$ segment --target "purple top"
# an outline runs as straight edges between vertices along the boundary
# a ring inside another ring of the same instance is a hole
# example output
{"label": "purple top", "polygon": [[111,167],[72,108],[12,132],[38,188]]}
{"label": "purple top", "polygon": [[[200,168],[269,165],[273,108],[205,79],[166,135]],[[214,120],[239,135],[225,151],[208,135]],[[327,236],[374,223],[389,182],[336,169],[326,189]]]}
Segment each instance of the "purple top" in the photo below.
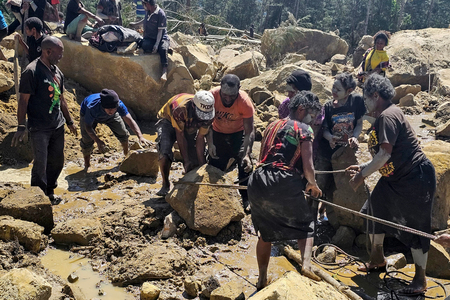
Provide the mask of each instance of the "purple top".
{"label": "purple top", "polygon": [[290,98],[288,97],[279,105],[278,110],[280,120],[281,119],[283,119],[289,116],[289,107]]}

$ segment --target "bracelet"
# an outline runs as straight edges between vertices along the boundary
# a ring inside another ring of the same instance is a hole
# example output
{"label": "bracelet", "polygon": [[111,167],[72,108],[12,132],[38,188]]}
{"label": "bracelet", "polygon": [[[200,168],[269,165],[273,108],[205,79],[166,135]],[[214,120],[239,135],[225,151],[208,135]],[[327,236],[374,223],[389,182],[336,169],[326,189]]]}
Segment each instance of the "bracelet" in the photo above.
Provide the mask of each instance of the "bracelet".
{"label": "bracelet", "polygon": [[18,124],[17,131],[25,131],[26,130],[26,126],[24,125],[19,125]]}
{"label": "bracelet", "polygon": [[74,121],[72,120],[68,120],[70,121],[66,121],[66,123],[69,127],[70,126],[74,124]]}

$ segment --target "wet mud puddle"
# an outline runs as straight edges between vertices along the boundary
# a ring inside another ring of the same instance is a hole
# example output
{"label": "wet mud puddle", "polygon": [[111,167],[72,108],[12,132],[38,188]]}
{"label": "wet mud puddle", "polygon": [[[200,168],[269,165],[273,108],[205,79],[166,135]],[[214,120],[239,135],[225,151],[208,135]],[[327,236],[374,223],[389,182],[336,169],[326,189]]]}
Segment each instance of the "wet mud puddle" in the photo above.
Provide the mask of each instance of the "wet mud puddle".
{"label": "wet mud puddle", "polygon": [[135,299],[132,294],[126,292],[125,288],[116,287],[111,284],[106,278],[99,273],[93,270],[88,258],[66,251],[58,249],[48,249],[46,255],[41,257],[41,261],[44,267],[54,274],[57,275],[66,280],[70,274],[74,273],[78,276],[78,280],[71,284],[77,288],[77,293],[82,293],[85,299],[118,300],[116,299],[130,300]]}

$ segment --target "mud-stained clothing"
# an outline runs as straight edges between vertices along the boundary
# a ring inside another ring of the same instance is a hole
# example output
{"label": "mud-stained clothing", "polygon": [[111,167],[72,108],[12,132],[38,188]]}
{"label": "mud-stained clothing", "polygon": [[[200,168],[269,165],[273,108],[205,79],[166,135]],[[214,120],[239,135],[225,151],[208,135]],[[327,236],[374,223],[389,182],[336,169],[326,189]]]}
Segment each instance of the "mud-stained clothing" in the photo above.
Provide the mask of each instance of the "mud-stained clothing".
{"label": "mud-stained clothing", "polygon": [[307,125],[298,121],[283,119],[271,123],[264,133],[264,137],[261,144],[260,165],[250,176],[247,190],[252,212],[252,221],[256,231],[265,242],[296,239],[303,239],[312,236],[314,229],[314,215],[303,193],[305,187],[302,178],[303,172],[301,146],[302,142],[312,142],[313,138],[312,129]]}
{"label": "mud-stained clothing", "polygon": [[57,185],[57,180],[62,170],[64,163],[64,126],[65,120],[60,109],[60,98],[63,92],[63,73],[55,66],[49,68],[42,63],[40,59],[36,59],[28,65],[23,72],[21,77],[19,90],[21,94],[30,94],[27,109],[28,123],[34,159],[33,166],[31,173],[31,186],[39,186],[46,195],[52,195]]}
{"label": "mud-stained clothing", "polygon": [[[379,151],[381,143],[389,144],[393,146],[391,157],[379,171],[382,175],[370,197],[371,211],[367,200],[361,212],[369,213],[373,212],[374,216],[429,233],[431,232],[431,217],[432,205],[436,188],[436,174],[433,166],[422,151],[413,130],[401,111],[398,107],[393,104],[384,110],[376,120],[369,136],[369,149],[373,156]],[[369,222],[369,230],[378,233],[392,233],[407,246],[427,252],[430,246],[430,240],[376,223]]]}

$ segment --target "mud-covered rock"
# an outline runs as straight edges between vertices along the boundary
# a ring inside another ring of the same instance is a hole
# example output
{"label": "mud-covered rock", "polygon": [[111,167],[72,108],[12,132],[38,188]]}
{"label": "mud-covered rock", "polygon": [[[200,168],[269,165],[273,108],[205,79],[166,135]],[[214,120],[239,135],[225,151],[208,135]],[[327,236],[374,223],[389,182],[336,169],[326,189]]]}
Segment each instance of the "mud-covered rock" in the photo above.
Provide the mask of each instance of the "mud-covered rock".
{"label": "mud-covered rock", "polygon": [[113,283],[121,286],[125,286],[131,284],[139,284],[149,280],[162,279],[167,279],[175,276],[179,276],[186,272],[190,271],[194,266],[188,257],[186,250],[171,242],[168,243],[156,242],[139,248],[131,255],[121,257],[111,263],[107,272],[109,278]]}
{"label": "mud-covered rock", "polygon": [[232,58],[228,61],[224,67],[225,68],[224,75],[229,74],[233,74],[237,76],[242,80],[247,78],[251,78],[259,75],[260,73],[258,66],[258,63],[256,59],[256,55],[254,55],[255,51],[248,51],[244,53],[236,56]]}
{"label": "mud-covered rock", "polygon": [[0,203],[0,215],[8,215],[18,219],[33,222],[44,227],[46,233],[50,232],[54,225],[51,201],[48,198],[39,187],[33,186],[22,190],[18,190],[4,198]]}
{"label": "mud-covered rock", "polygon": [[436,120],[438,124],[443,124],[449,120],[450,120],[450,101],[446,101],[444,102],[438,106],[435,114],[434,117]]}
{"label": "mud-covered rock", "polygon": [[281,62],[281,65],[292,64],[297,64],[302,61],[304,61],[306,60],[306,56],[302,54],[292,53],[287,53]]}
{"label": "mud-covered rock", "polygon": [[337,54],[333,56],[330,60],[331,63],[344,65],[348,62],[347,61],[346,55],[342,54]]}
{"label": "mud-covered rock", "polygon": [[344,40],[333,34],[323,32],[319,30],[290,26],[288,27],[280,27],[276,29],[266,29],[261,39],[261,51],[266,58],[269,65],[272,65],[283,58],[286,53],[300,53],[306,55],[307,60],[315,60],[320,63],[324,63],[329,60],[336,54],[342,54],[346,55],[348,50],[348,45]]}
{"label": "mud-covered rock", "polygon": [[[64,45],[64,56],[58,65],[66,77],[69,77],[93,92],[99,92],[104,88],[114,89],[122,101],[135,112],[138,118],[146,118],[155,119],[158,111],[172,96],[181,93],[195,93],[193,85],[194,81],[184,62],[183,57],[177,53],[168,56],[168,68],[167,81],[161,81],[162,68],[159,55],[145,54],[141,55],[125,56],[104,52],[85,44],[70,40],[65,36],[60,38]],[[125,79],[127,80],[118,80],[118,78]]]}
{"label": "mud-covered rock", "polygon": [[408,94],[400,99],[399,102],[399,106],[408,106],[408,107],[412,106],[416,106],[417,104],[414,99],[414,95],[411,93]]}
{"label": "mud-covered rock", "polygon": [[216,60],[220,66],[222,66],[227,65],[230,60],[236,56],[240,55],[239,51],[238,51],[231,49],[226,49],[222,48],[216,58]]}
{"label": "mud-covered rock", "polygon": [[159,155],[156,149],[143,149],[139,150],[134,150],[129,152],[127,156],[121,164],[119,170],[128,174],[143,176],[157,177],[159,170]]}
{"label": "mud-covered rock", "polygon": [[51,232],[53,238],[56,244],[69,244],[74,243],[85,246],[89,245],[92,240],[99,237],[103,234],[103,227],[99,220],[84,218],[78,219],[72,219],[64,222],[58,223],[55,227]]}
{"label": "mud-covered rock", "polygon": [[435,77],[433,85],[435,86],[436,90],[437,93],[443,96],[450,96],[450,69],[444,69],[438,71]]}
{"label": "mud-covered rock", "polygon": [[242,282],[239,282],[235,280],[228,282],[228,283],[221,286],[213,291],[210,296],[210,300],[244,300],[245,298],[243,291],[244,286],[243,286]]}
{"label": "mud-covered rock", "polygon": [[164,220],[164,225],[163,229],[161,233],[161,238],[167,239],[168,238],[174,236],[177,231],[178,226],[182,221],[180,217],[175,210],[173,212],[166,216]]}
{"label": "mud-covered rock", "polygon": [[432,230],[442,230],[447,228],[447,222],[450,210],[450,143],[442,141],[432,141],[427,143],[423,146],[423,150],[427,157],[432,163],[436,171],[437,187],[433,204],[432,215]]}
{"label": "mud-covered rock", "polygon": [[10,89],[15,86],[14,79],[14,68],[13,63],[1,60],[0,61],[0,93],[2,93],[9,90]]}
{"label": "mud-covered rock", "polygon": [[213,236],[217,235],[219,231],[233,221],[240,221],[245,215],[241,202],[240,195],[236,189],[222,188],[210,186],[186,184],[182,184],[182,181],[224,184],[234,184],[230,177],[220,170],[210,165],[205,165],[193,170],[185,175],[166,197],[166,200],[172,207],[185,221],[189,228],[200,231],[201,233]]}
{"label": "mud-covered rock", "polygon": [[447,121],[447,122],[436,127],[436,136],[446,137],[450,137],[450,120]]}
{"label": "mud-covered rock", "polygon": [[161,290],[156,286],[148,282],[144,282],[141,289],[140,298],[142,300],[154,300],[158,298]]}
{"label": "mud-covered rock", "polygon": [[32,299],[35,300],[48,300],[52,293],[52,287],[46,280],[27,269],[22,268],[20,269],[13,269],[1,277],[0,278],[0,291],[1,299],[28,300]]}
{"label": "mud-covered rock", "polygon": [[288,271],[284,276],[252,296],[251,300],[311,300],[328,299],[341,300],[348,299],[347,297],[339,293],[336,289],[332,288],[324,281],[316,282],[312,283],[312,280],[293,271]]}
{"label": "mud-covered rock", "polygon": [[402,253],[397,253],[399,254],[394,254],[387,257],[386,258],[386,270],[389,271],[393,271],[398,270],[406,266],[407,265],[407,261],[405,255]]}
{"label": "mud-covered rock", "polygon": [[340,226],[333,237],[331,243],[336,245],[341,248],[348,249],[350,249],[352,246],[356,237],[355,231],[350,227],[346,226]]}
{"label": "mud-covered rock", "polygon": [[181,54],[184,60],[185,65],[189,70],[194,79],[200,79],[204,75],[209,75],[214,79],[216,71],[210,53],[213,52],[213,49],[207,49],[212,47],[201,44],[195,44],[193,45],[187,45],[177,48],[177,52]]}
{"label": "mud-covered rock", "polygon": [[0,239],[6,241],[13,241],[17,240],[26,250],[37,253],[46,248],[48,241],[47,237],[43,233],[45,229],[41,226],[31,222],[20,220],[15,219],[9,216],[0,216]]}
{"label": "mud-covered rock", "polygon": [[449,64],[450,50],[447,44],[450,34],[449,30],[441,28],[429,28],[418,30],[406,30],[397,32],[392,35],[388,45],[385,49],[390,58],[390,62],[393,68],[387,72],[387,76],[395,87],[401,84],[420,84],[423,90],[428,89],[429,81],[429,75],[431,72],[431,80],[434,81],[434,76],[439,70],[449,68]]}
{"label": "mud-covered rock", "polygon": [[202,290],[201,295],[207,298],[210,298],[213,291],[217,289],[221,286],[219,279],[214,276],[209,276],[205,278],[204,278],[201,283],[201,288]]}
{"label": "mud-covered rock", "polygon": [[426,268],[426,272],[428,276],[436,277],[437,278],[450,279],[450,254],[446,251],[444,247],[438,244],[433,241],[431,241],[430,249],[428,253],[428,259]]}
{"label": "mud-covered rock", "polygon": [[399,103],[399,100],[409,94],[413,94],[414,96],[418,93],[419,93],[422,88],[420,85],[421,84],[410,85],[412,84],[402,84],[396,87],[395,88],[395,95],[393,99],[392,97],[392,103],[397,104]]}
{"label": "mud-covered rock", "polygon": [[337,252],[336,254],[336,249],[333,247],[326,246],[323,250],[317,257],[317,258],[320,262],[329,263],[335,263]]}
{"label": "mud-covered rock", "polygon": [[[353,190],[349,184],[350,177],[345,173],[333,173],[336,189],[333,194],[333,203],[337,204],[352,210],[359,211],[368,197],[365,187],[362,185],[358,188],[356,192]],[[364,231],[364,226],[363,219],[352,214],[338,209],[333,209],[327,206],[327,211],[334,212],[329,214],[327,212],[330,223],[334,226],[348,226],[360,232]],[[351,165],[359,164],[355,154],[355,150],[349,147],[342,147],[333,154],[332,159],[333,170],[341,170],[346,168]]]}
{"label": "mud-covered rock", "polygon": [[192,278],[186,278],[184,282],[184,287],[185,291],[189,296],[193,297],[197,297],[199,293],[201,290],[201,281],[197,280],[193,280]]}

